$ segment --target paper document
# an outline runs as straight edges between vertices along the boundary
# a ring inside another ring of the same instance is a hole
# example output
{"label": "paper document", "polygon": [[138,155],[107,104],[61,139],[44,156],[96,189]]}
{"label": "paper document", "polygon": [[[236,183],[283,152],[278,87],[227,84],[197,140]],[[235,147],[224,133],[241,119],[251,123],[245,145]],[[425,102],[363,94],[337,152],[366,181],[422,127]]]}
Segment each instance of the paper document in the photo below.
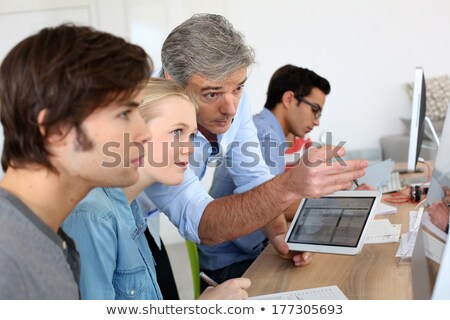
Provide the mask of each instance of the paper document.
{"label": "paper document", "polygon": [[393,206],[388,205],[381,202],[379,202],[376,209],[376,215],[392,214],[397,212],[397,208]]}
{"label": "paper document", "polygon": [[424,242],[425,256],[434,261],[440,264],[444,248],[444,243],[438,240],[426,232],[423,232],[424,236]]}
{"label": "paper document", "polygon": [[335,285],[329,286],[315,288],[284,292],[250,297],[249,300],[348,300],[342,291]]}
{"label": "paper document", "polygon": [[391,224],[388,219],[379,219],[372,221],[365,240],[365,244],[387,243],[394,242],[398,242],[400,237],[401,229],[401,224]]}
{"label": "paper document", "polygon": [[399,257],[403,260],[404,259],[410,259],[412,256],[413,251],[415,242],[408,242],[408,234],[402,234],[400,241],[400,244],[395,256]]}
{"label": "paper document", "polygon": [[409,260],[412,256],[417,235],[420,225],[420,221],[422,220],[423,210],[423,206],[417,211],[410,211],[409,228],[408,233],[402,235],[400,240],[400,244],[395,257],[400,257],[402,260],[407,259]]}
{"label": "paper document", "polygon": [[358,179],[359,184],[366,184],[377,189],[383,185],[387,180],[391,173],[393,169],[394,161],[390,159],[388,159],[381,162],[368,166],[365,170],[365,175]]}

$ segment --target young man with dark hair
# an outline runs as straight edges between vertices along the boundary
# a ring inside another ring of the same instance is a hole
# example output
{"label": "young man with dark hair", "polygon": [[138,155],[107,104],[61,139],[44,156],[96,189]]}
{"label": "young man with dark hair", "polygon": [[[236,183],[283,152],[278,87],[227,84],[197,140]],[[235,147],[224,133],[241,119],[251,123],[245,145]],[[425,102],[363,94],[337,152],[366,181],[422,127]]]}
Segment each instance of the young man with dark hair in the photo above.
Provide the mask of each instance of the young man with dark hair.
{"label": "young man with dark hair", "polygon": [[115,36],[89,28],[70,25],[63,25],[53,28],[46,28],[20,42],[7,55],[0,67],[0,89],[1,121],[4,131],[4,145],[1,164],[6,172],[0,184],[0,299],[79,299],[78,281],[80,264],[73,241],[60,229],[60,225],[82,198],[94,187],[103,186],[117,187],[131,185],[138,180],[137,169],[142,156],[139,149],[130,147],[136,143],[143,143],[148,139],[149,131],[136,109],[142,98],[141,91],[152,70],[151,61],[143,49]]}

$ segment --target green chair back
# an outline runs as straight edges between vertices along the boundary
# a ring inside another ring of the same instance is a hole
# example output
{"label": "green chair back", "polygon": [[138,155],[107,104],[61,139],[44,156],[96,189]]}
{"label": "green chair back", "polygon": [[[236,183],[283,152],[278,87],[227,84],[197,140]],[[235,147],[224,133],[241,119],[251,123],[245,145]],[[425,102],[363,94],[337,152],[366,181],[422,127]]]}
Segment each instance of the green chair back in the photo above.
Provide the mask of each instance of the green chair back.
{"label": "green chair back", "polygon": [[192,277],[193,281],[194,293],[194,298],[197,299],[200,295],[200,278],[199,273],[200,271],[198,254],[197,247],[195,243],[191,241],[187,240],[185,240],[186,245],[189,258],[191,266]]}

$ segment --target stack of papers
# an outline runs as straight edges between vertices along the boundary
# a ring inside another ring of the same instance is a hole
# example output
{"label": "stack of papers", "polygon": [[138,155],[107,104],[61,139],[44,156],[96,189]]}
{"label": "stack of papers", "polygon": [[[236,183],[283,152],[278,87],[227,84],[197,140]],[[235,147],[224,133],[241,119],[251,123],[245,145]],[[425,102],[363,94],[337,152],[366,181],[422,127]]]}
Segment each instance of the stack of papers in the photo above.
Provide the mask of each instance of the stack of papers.
{"label": "stack of papers", "polygon": [[388,159],[370,166],[365,169],[365,175],[357,180],[359,184],[366,184],[376,189],[380,188],[383,185],[387,182],[391,174],[394,164],[394,160]]}
{"label": "stack of papers", "polygon": [[439,264],[441,263],[441,260],[444,248],[444,243],[438,240],[426,232],[423,232],[424,236],[424,242],[425,256]]}
{"label": "stack of papers", "polygon": [[402,260],[407,259],[407,260],[411,258],[413,253],[415,241],[417,236],[417,231],[415,234],[411,233],[405,234],[403,234],[400,240],[400,244],[396,254],[396,257],[400,257],[401,259]]}
{"label": "stack of papers", "polygon": [[250,296],[249,300],[348,300],[342,291],[335,285],[334,286],[330,286],[308,289],[292,291],[278,293],[251,297]]}
{"label": "stack of papers", "polygon": [[379,202],[376,208],[376,215],[392,214],[397,212],[397,208],[393,206],[388,205],[381,202]]}
{"label": "stack of papers", "polygon": [[378,220],[373,220],[371,224],[365,239],[365,244],[388,243],[394,242],[398,242],[400,237],[401,229],[401,224],[391,224],[388,219],[376,219]]}

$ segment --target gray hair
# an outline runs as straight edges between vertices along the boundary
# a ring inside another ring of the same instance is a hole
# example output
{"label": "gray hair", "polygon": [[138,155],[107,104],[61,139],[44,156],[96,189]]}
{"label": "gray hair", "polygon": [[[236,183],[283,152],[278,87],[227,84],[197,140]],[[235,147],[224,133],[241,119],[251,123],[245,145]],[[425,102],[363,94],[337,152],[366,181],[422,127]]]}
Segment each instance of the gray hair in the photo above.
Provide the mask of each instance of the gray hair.
{"label": "gray hair", "polygon": [[213,14],[196,14],[174,29],[168,36],[163,45],[161,53],[162,67],[162,72],[166,72],[182,86],[186,86],[189,79],[194,75],[202,76],[213,81],[220,81],[226,78],[230,74],[242,67],[248,67],[254,63],[254,52],[252,48],[246,45],[243,34],[235,30],[231,23],[222,16]]}

